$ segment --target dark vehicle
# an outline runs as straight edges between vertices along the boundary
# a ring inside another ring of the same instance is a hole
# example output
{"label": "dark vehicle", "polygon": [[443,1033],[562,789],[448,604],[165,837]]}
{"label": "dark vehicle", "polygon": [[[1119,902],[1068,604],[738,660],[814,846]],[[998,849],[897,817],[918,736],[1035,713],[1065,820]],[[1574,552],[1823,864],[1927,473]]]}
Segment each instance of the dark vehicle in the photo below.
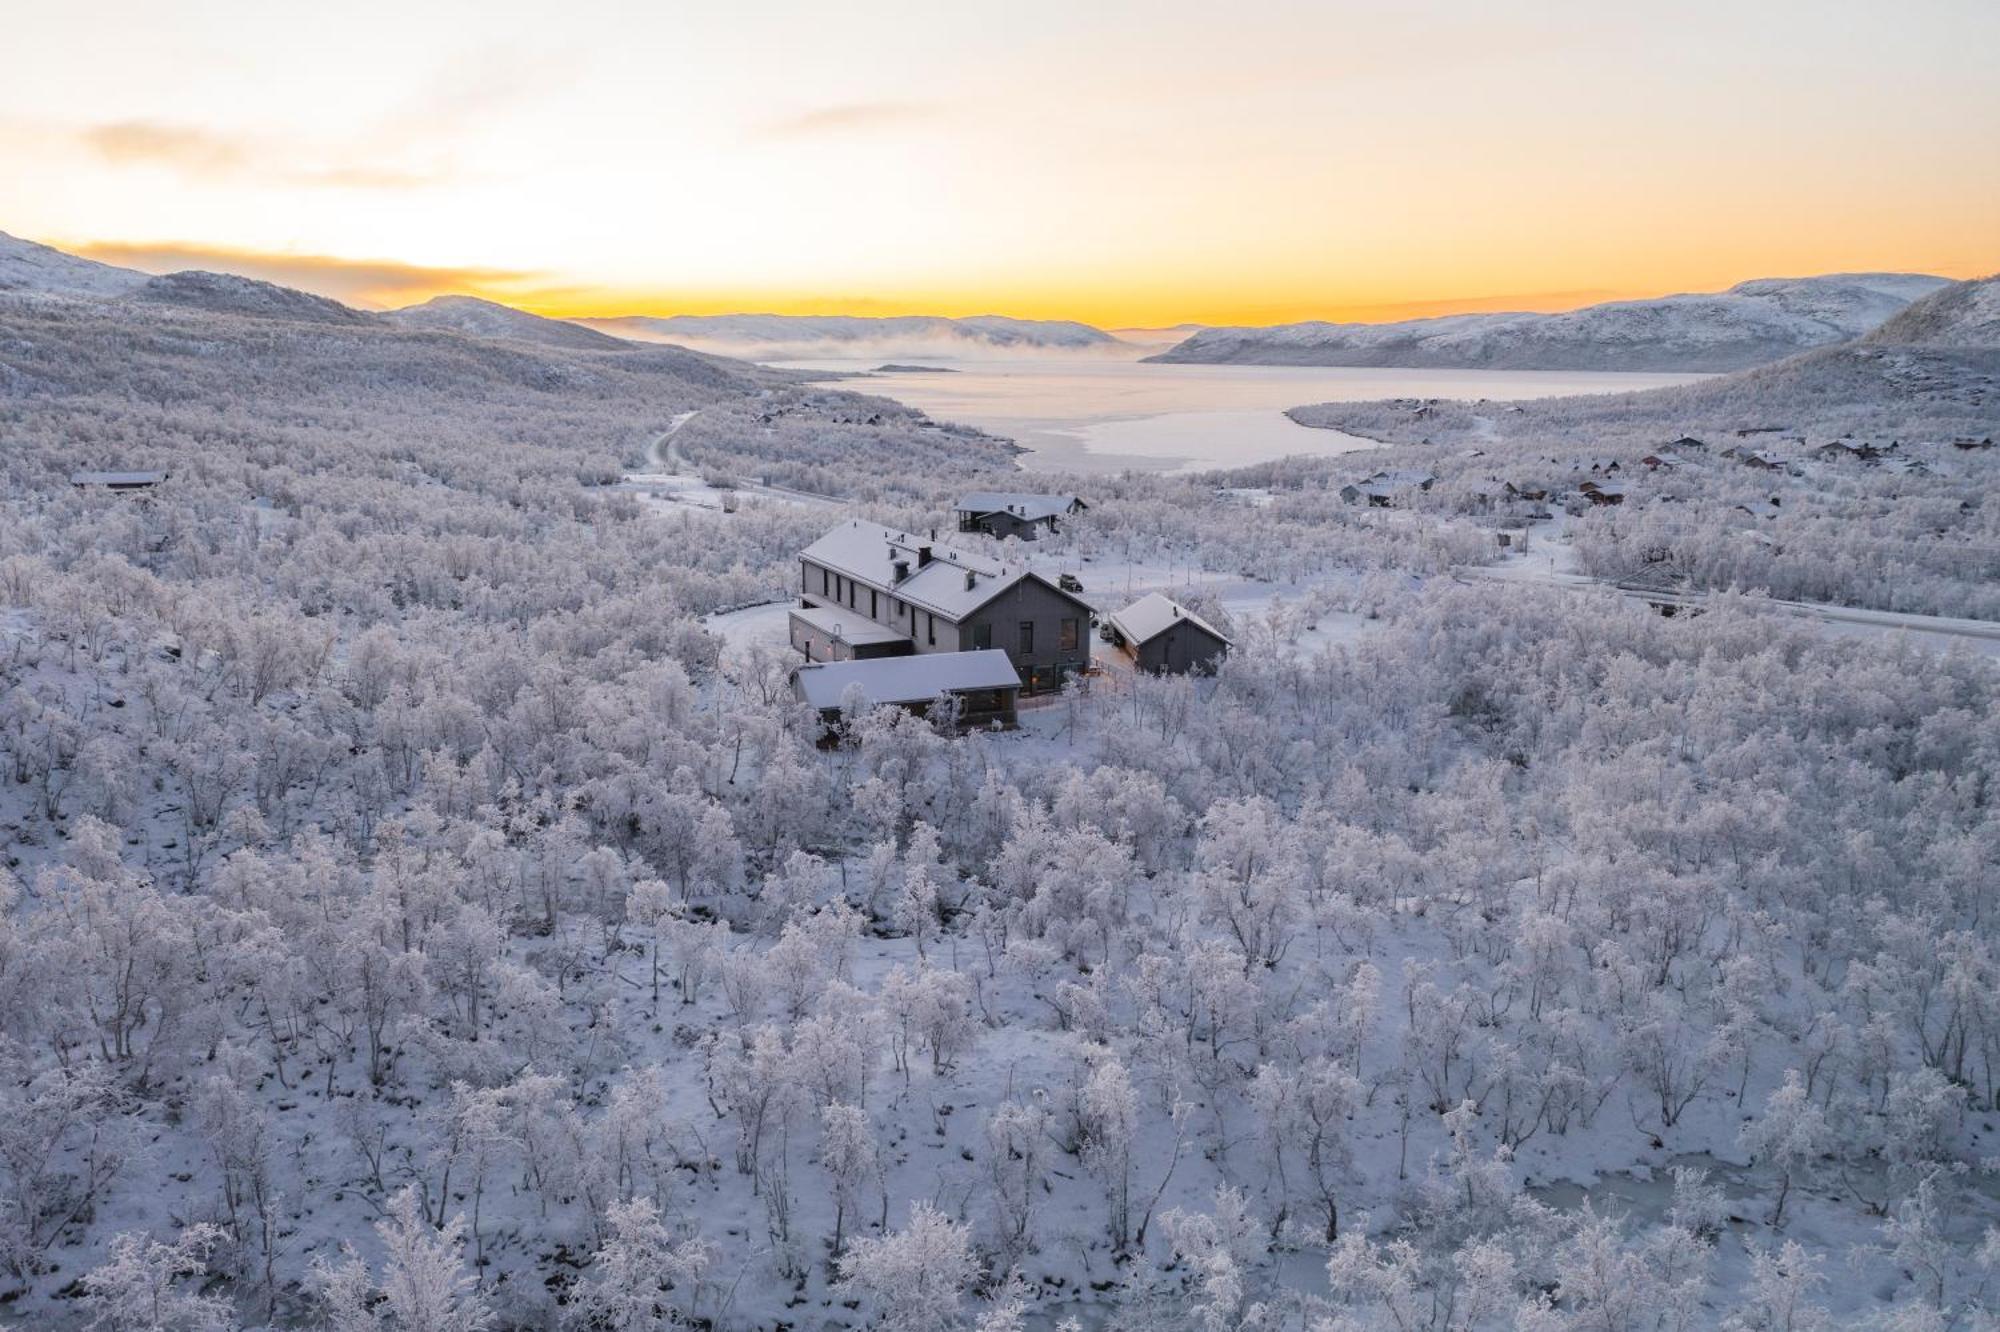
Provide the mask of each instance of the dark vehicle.
{"label": "dark vehicle", "polygon": [[1081,593],[1084,589],[1081,581],[1076,575],[1069,573],[1061,573],[1058,579],[1058,586],[1062,591],[1070,593]]}

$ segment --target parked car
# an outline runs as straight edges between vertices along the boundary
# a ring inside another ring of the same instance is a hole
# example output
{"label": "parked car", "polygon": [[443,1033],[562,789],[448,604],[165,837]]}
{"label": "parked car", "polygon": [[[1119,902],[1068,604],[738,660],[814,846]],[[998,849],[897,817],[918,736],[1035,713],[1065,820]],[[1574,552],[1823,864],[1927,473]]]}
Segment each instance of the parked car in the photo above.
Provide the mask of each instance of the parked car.
{"label": "parked car", "polygon": [[1081,580],[1074,574],[1065,572],[1059,575],[1058,586],[1064,592],[1075,594],[1080,593],[1084,590]]}

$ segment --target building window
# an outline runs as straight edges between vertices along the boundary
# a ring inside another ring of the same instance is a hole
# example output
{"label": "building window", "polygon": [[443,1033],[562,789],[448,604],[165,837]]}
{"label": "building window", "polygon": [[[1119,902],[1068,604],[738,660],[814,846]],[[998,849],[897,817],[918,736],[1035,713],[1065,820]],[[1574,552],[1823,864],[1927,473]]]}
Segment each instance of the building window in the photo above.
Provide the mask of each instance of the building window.
{"label": "building window", "polygon": [[1066,617],[1061,620],[1060,629],[1060,647],[1063,652],[1075,652],[1079,646],[1079,619],[1075,617]]}
{"label": "building window", "polygon": [[936,646],[936,623],[934,614],[927,613],[927,646]]}
{"label": "building window", "polygon": [[1022,621],[1019,625],[1019,652],[1024,655],[1031,655],[1034,651],[1034,621]]}
{"label": "building window", "polygon": [[830,595],[829,574],[826,569],[820,568],[821,593],[823,596]]}
{"label": "building window", "polygon": [[878,598],[877,592],[871,588],[870,597],[870,620],[879,619]]}
{"label": "building window", "polygon": [[991,649],[992,627],[989,622],[972,625],[971,632],[971,649],[976,650]]}

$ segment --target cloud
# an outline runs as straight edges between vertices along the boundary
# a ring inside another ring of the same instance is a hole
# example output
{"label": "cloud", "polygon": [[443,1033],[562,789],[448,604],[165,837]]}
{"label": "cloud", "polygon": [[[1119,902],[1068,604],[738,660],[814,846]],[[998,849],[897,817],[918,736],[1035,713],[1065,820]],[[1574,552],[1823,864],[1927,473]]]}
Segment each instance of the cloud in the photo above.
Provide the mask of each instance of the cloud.
{"label": "cloud", "polygon": [[227,173],[245,166],[246,156],[244,145],[235,138],[192,127],[145,120],[126,120],[88,126],[78,133],[84,144],[106,160],[116,163],[163,163],[201,174]]}
{"label": "cloud", "polygon": [[103,242],[73,247],[75,252],[93,259],[155,273],[200,269],[239,274],[302,289],[362,306],[390,307],[412,303],[445,293],[491,294],[503,299],[509,293],[533,286],[540,275],[533,272],[476,266],[428,266],[394,261],[266,252],[177,243]]}
{"label": "cloud", "polygon": [[293,186],[372,190],[416,189],[439,182],[447,174],[438,169],[414,170],[382,165],[379,156],[353,148],[316,152],[312,147],[215,131],[167,121],[138,119],[87,125],[73,132],[78,141],[101,159],[116,166],[157,166],[203,181],[244,180]]}
{"label": "cloud", "polygon": [[891,101],[875,101],[837,104],[812,109],[765,124],[760,131],[766,138],[791,138],[871,132],[934,120],[939,114],[939,108],[927,103]]}

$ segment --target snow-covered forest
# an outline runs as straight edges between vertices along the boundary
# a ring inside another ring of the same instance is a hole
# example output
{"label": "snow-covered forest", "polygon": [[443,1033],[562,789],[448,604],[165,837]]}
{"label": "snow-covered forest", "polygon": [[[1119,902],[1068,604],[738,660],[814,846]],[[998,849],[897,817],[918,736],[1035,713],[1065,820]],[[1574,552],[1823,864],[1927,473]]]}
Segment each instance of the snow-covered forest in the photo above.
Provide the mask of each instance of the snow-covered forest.
{"label": "snow-covered forest", "polygon": [[[796,551],[847,510],[910,529],[946,523],[954,491],[1006,477],[1006,442],[792,375],[660,348],[595,352],[172,304],[0,295],[0,1323],[62,1329],[770,1329],[1557,1330],[1991,1328],[2000,1318],[2000,799],[2000,682],[1991,659],[1776,619],[1734,594],[1670,619],[1614,595],[1454,579],[1496,558],[1489,478],[1556,481],[1704,429],[1731,380],[1639,400],[1567,400],[1508,416],[1447,404],[1314,409],[1395,447],[1229,476],[1096,478],[1091,509],[1038,557],[1271,584],[1270,608],[1229,621],[1238,646],[1215,679],[1102,675],[1024,708],[1019,732],[958,734],[893,709],[855,718],[833,746],[787,684],[788,658],[719,633],[716,615],[791,595]],[[1793,365],[1779,424],[1921,440],[1933,473],[1802,467],[1776,519],[1736,510],[1779,482],[1710,458],[1573,523],[1578,558],[1607,575],[1676,512],[1688,582],[1996,619],[1993,568],[1951,562],[1945,547],[1996,550],[1989,452],[1949,444],[1995,421],[1991,379],[1901,408]],[[807,494],[718,511],[650,505],[620,480],[677,421],[672,446],[704,474]],[[1414,466],[1439,480],[1386,513],[1341,502],[1339,485],[1376,468]],[[70,486],[77,467],[169,471],[143,498]]]}

